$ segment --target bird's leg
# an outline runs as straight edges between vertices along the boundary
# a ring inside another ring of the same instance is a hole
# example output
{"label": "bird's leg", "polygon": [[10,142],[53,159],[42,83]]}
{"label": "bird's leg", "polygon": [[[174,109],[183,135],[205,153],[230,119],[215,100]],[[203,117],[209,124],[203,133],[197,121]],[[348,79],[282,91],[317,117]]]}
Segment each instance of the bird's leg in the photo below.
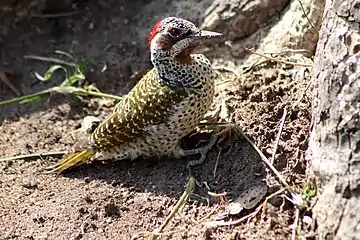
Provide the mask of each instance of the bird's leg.
{"label": "bird's leg", "polygon": [[[229,136],[231,139],[231,134],[232,130],[235,126],[235,124],[224,123],[226,124],[220,126],[220,128],[224,128],[212,136],[208,144],[202,147],[197,148],[188,150],[182,149],[179,144],[178,147],[174,149],[173,153],[174,157],[179,158],[187,156],[192,155],[200,154],[201,156],[198,160],[194,160],[189,162],[189,166],[201,165],[205,161],[207,153],[210,151],[217,142],[221,142]],[[226,103],[224,100],[222,103],[216,110],[209,114],[207,119],[211,121],[210,123],[204,123],[212,126],[211,122],[218,124],[219,118],[223,121],[228,122],[232,122],[233,114],[229,112],[229,107]]]}
{"label": "bird's leg", "polygon": [[205,146],[193,149],[187,150],[182,149],[179,145],[173,152],[174,157],[179,158],[191,155],[199,154],[201,155],[199,159],[198,160],[194,160],[189,162],[189,166],[193,166],[203,164],[206,158],[207,153],[209,152],[216,143],[218,139],[219,135],[218,134],[214,134],[211,138],[209,143],[206,145]]}

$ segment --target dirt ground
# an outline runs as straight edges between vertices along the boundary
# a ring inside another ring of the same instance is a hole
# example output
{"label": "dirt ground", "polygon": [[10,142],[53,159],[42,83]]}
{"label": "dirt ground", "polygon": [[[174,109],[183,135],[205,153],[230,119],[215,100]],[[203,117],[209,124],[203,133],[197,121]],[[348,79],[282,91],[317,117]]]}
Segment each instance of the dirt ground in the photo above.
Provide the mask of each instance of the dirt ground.
{"label": "dirt ground", "polygon": [[[95,163],[81,166],[58,176],[44,173],[44,168],[59,160],[55,158],[10,161],[0,162],[0,239],[130,239],[142,231],[151,231],[159,227],[182,194],[189,175],[186,166],[188,159],[150,159],[128,162]],[[25,94],[33,93],[59,84],[60,78],[44,82],[36,80],[32,73],[36,71],[42,73],[49,65],[43,62],[23,59],[23,55],[53,56],[53,52],[58,49],[70,52],[77,57],[90,57],[90,64],[86,74],[88,82],[96,85],[101,91],[119,95],[125,94],[133,87],[141,74],[151,68],[147,46],[146,37],[152,25],[165,16],[174,15],[187,18],[197,24],[201,23],[203,10],[210,6],[211,1],[184,2],[183,5],[169,1],[109,1],[65,1],[54,9],[42,6],[42,12],[38,12],[39,4],[12,2],[2,8],[0,44],[0,67],[9,72],[9,78]],[[241,218],[254,210],[254,205],[236,214],[226,214],[227,207],[226,203],[208,195],[207,191],[219,193],[226,192],[227,201],[236,202],[253,188],[268,196],[280,188],[272,176],[268,176],[258,154],[244,138],[238,136],[231,147],[222,145],[222,152],[217,147],[209,153],[205,164],[194,168],[194,176],[199,184],[194,195],[165,230],[165,233],[175,229],[179,231],[161,239],[289,239],[294,215],[294,207],[281,197],[274,198],[255,218],[237,225],[213,228],[204,223],[217,219],[232,220]],[[275,166],[282,172],[289,184],[300,189],[303,185],[306,166],[304,155],[307,145],[308,131],[311,118],[309,97],[304,92],[310,78],[294,76],[291,67],[273,63],[266,63],[237,77],[229,71],[218,70],[217,95],[212,109],[226,101],[229,109],[233,111],[233,119],[264,153],[269,158],[272,154],[274,143],[285,105],[288,112],[275,159]],[[114,101],[87,98],[82,102],[64,95],[55,95],[30,104],[13,104],[0,107],[0,157],[24,154],[68,150],[74,142],[68,133],[78,128],[85,116],[92,115],[104,118],[114,105]],[[15,95],[0,82],[0,100],[11,99]],[[222,53],[212,44],[205,53],[210,58],[221,58]],[[52,18],[45,15],[58,12],[72,12],[71,16]],[[200,138],[196,137],[186,142],[189,147]],[[108,67],[104,74],[100,71],[105,61]],[[218,160],[215,177],[213,172]]]}

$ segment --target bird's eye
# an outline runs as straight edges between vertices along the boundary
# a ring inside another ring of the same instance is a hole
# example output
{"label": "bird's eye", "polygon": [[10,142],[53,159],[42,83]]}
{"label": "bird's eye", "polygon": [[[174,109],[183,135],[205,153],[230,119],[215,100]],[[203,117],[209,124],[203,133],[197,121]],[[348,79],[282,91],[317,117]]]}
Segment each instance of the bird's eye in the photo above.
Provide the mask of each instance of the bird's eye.
{"label": "bird's eye", "polygon": [[175,28],[173,27],[169,29],[168,32],[170,36],[175,38],[179,36],[181,34],[181,30],[179,28]]}

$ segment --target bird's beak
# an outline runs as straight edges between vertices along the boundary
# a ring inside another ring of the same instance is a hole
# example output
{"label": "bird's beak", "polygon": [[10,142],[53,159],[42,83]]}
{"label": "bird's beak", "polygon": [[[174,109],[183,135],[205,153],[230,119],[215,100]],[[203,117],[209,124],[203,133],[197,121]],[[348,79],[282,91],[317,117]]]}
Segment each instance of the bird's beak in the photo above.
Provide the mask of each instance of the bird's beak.
{"label": "bird's beak", "polygon": [[199,32],[191,34],[190,36],[189,34],[189,38],[198,39],[196,40],[210,39],[215,38],[219,38],[223,36],[223,34],[215,32],[210,31],[200,30]]}

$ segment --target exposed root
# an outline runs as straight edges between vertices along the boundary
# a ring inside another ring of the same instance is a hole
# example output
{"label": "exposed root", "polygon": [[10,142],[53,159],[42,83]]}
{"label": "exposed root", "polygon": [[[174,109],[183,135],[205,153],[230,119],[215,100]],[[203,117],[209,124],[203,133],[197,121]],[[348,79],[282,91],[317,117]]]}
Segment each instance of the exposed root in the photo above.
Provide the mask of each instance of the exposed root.
{"label": "exposed root", "polygon": [[7,76],[5,72],[0,69],[0,80],[11,90],[17,95],[15,96],[20,96],[21,94],[21,93],[11,82]]}

